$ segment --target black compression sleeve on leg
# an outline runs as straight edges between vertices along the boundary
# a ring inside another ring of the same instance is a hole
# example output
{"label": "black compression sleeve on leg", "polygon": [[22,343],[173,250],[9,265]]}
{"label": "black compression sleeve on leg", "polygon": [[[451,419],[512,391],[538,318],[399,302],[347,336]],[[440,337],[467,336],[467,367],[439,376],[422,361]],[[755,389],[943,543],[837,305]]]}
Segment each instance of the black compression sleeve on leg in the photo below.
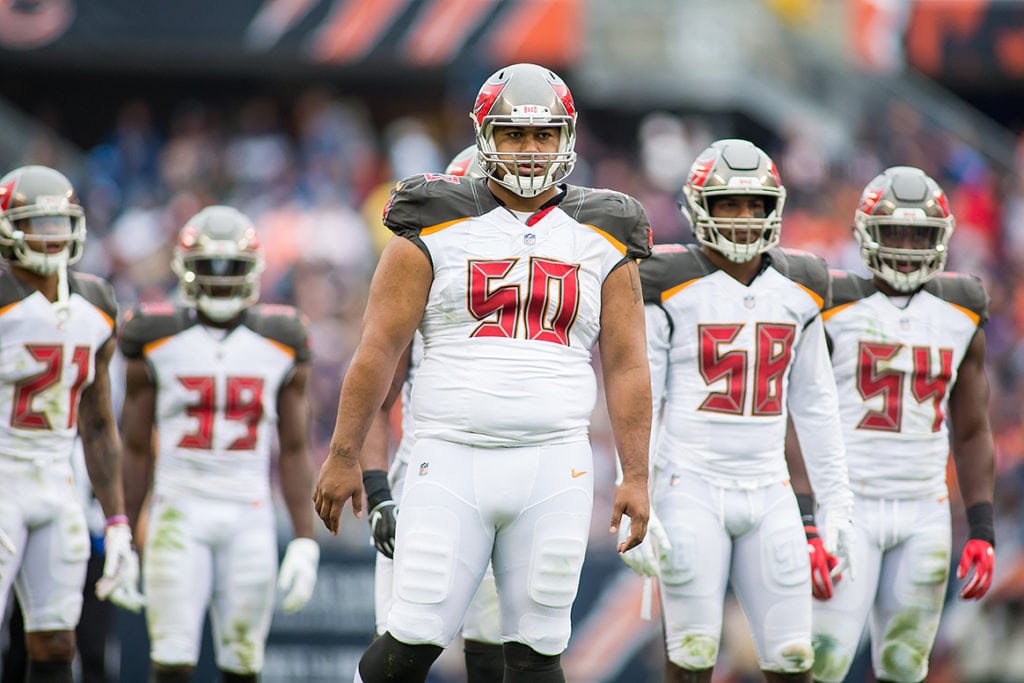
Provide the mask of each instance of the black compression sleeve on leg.
{"label": "black compression sleeve on leg", "polygon": [[245,674],[221,670],[221,679],[222,683],[258,683],[258,674],[254,673],[247,673]]}
{"label": "black compression sleeve on leg", "polygon": [[525,644],[514,642],[503,643],[503,648],[505,660],[505,672],[503,683],[565,683],[565,679],[560,662],[560,655],[549,656],[540,654]]}
{"label": "black compression sleeve on leg", "polygon": [[469,639],[464,639],[464,651],[467,674],[467,683],[492,683],[501,681],[504,673],[504,653],[501,645]]}
{"label": "black compression sleeve on leg", "polygon": [[364,683],[421,683],[426,680],[431,665],[444,649],[435,645],[409,645],[396,640],[390,633],[386,632],[373,641],[364,653],[359,663],[359,673]]}
{"label": "black compression sleeve on leg", "polygon": [[26,683],[74,683],[73,678],[71,662],[52,662],[29,660]]}

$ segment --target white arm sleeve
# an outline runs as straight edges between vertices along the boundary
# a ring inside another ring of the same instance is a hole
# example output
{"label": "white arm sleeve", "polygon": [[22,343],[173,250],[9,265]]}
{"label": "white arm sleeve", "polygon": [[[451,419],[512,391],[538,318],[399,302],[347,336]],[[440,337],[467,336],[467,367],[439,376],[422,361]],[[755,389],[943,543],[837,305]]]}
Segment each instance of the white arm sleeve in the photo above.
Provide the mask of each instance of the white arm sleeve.
{"label": "white arm sleeve", "polygon": [[646,333],[647,341],[647,353],[650,369],[652,389],[652,446],[660,420],[662,404],[667,390],[666,384],[669,360],[670,336],[671,330],[666,311],[660,307],[649,303],[645,308]]}
{"label": "white arm sleeve", "polygon": [[790,377],[788,407],[795,426],[808,475],[816,498],[822,507],[852,509],[853,497],[850,488],[844,445],[842,440],[837,391],[832,367],[829,357],[822,319],[818,315],[808,325],[795,348],[793,365]]}

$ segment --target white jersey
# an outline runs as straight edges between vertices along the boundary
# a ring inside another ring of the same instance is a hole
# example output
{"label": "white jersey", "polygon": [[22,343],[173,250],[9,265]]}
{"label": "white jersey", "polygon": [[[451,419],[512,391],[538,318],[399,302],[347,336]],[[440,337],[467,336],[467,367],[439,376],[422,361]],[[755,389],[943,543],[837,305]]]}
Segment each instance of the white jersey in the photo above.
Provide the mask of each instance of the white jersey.
{"label": "white jersey", "polygon": [[393,467],[402,467],[408,462],[415,440],[415,427],[412,414],[412,387],[419,366],[422,362],[423,354],[423,341],[422,336],[417,330],[411,344],[409,360],[405,378],[401,391],[401,438],[395,453]]}
{"label": "white jersey", "polygon": [[157,391],[155,414],[158,433],[158,456],[154,491],[191,493],[224,500],[262,500],[269,495],[269,470],[272,445],[276,443],[277,405],[279,390],[290,376],[296,363],[309,361],[306,327],[293,307],[258,305],[246,310],[238,324],[226,331],[200,325],[193,309],[166,304],[145,305],[127,316],[120,345],[127,358],[145,358]]}
{"label": "white jersey", "polygon": [[431,438],[484,447],[516,447],[586,440],[597,393],[590,353],[600,333],[601,289],[610,272],[627,260],[647,256],[649,227],[643,210],[633,197],[563,185],[564,191],[525,224],[488,192],[486,180],[427,174],[406,179],[398,185],[385,211],[385,223],[395,232],[416,242],[431,259],[434,277],[420,330],[424,340],[424,355],[411,396],[416,438]]}
{"label": "white jersey", "polygon": [[949,444],[947,412],[949,394],[956,381],[959,366],[974,335],[987,317],[987,295],[977,278],[950,273],[940,275],[911,297],[890,298],[878,291],[869,279],[836,271],[833,275],[833,305],[823,316],[832,349],[832,362],[841,399],[840,408],[852,489],[862,495],[886,498],[910,498],[945,494]]}
{"label": "white jersey", "polygon": [[666,245],[641,265],[647,318],[648,344],[655,412],[661,412],[660,428],[652,460],[656,466],[682,468],[722,487],[753,488],[788,479],[784,447],[788,414],[793,416],[814,488],[822,502],[851,503],[839,430],[836,389],[829,362],[820,314],[827,290],[827,270],[820,258],[775,248],[766,255],[765,266],[748,287],[714,266],[697,246]]}
{"label": "white jersey", "polygon": [[112,287],[102,279],[69,271],[69,297],[64,310],[35,289],[21,282],[5,267],[0,272],[0,458],[35,461],[41,463],[56,461],[69,463],[78,429],[77,414],[82,391],[95,379],[95,354],[114,334],[117,312]]}

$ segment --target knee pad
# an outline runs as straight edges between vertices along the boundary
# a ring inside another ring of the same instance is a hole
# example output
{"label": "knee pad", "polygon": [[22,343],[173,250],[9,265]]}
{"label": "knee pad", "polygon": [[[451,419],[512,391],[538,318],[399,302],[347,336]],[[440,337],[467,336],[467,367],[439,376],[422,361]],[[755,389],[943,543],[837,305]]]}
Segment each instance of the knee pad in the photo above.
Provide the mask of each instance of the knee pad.
{"label": "knee pad", "polygon": [[683,636],[679,642],[674,644],[670,643],[667,648],[668,659],[674,664],[689,671],[699,671],[712,668],[717,660],[719,644],[718,638],[710,635],[699,633],[690,633]]}
{"label": "knee pad", "polygon": [[794,641],[782,645],[771,655],[771,659],[762,667],[764,671],[783,674],[791,674],[807,672],[811,669],[814,661],[813,649],[807,641]]}
{"label": "knee pad", "polygon": [[880,653],[880,661],[876,666],[876,678],[882,680],[908,682],[922,681],[927,677],[928,667],[929,649],[919,643],[910,641],[888,640],[883,643]]}
{"label": "knee pad", "polygon": [[812,669],[814,680],[823,683],[842,683],[845,679],[853,660],[853,653],[840,648],[835,638],[818,634],[813,637],[814,660]]}

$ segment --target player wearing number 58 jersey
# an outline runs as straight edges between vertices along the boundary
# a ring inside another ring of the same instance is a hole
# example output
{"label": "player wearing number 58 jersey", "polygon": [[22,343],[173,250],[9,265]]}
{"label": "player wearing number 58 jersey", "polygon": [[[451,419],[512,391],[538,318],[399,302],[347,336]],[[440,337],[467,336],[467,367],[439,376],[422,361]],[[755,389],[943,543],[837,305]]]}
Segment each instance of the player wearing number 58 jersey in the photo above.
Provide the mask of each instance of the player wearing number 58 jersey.
{"label": "player wearing number 58 jersey", "polygon": [[836,389],[831,373],[820,310],[827,297],[828,272],[821,258],[777,248],[785,190],[769,156],[746,140],[730,139],[715,142],[694,161],[684,192],[699,245],[662,247],[641,264],[654,409],[660,416],[652,454],[651,500],[672,548],[658,559],[667,655],[666,681],[709,681],[718,653],[726,588],[731,584],[749,620],[760,666],[768,681],[807,681],[811,677],[811,600],[806,543],[785,460],[787,417],[791,417],[807,456],[809,473],[832,520],[830,547],[841,556],[849,551],[851,499],[839,426]]}
{"label": "player wearing number 58 jersey", "polygon": [[80,619],[90,544],[85,517],[73,485],[72,456],[76,436],[80,436],[92,486],[106,516],[104,576],[97,582],[97,595],[138,611],[142,601],[137,589],[138,560],[131,548],[131,534],[124,511],[120,465],[121,451],[110,399],[108,365],[113,352],[117,309],[111,286],[98,278],[68,270],[81,257],[85,238],[85,217],[72,185],[60,172],[44,166],[25,166],[0,177],[0,377],[0,542],[0,606],[6,605],[12,583],[23,611],[28,659],[27,683],[70,683],[75,649],[74,630]]}
{"label": "player wearing number 58 jersey", "polygon": [[358,457],[371,423],[387,394],[398,360],[418,327],[425,350],[411,394],[416,441],[402,495],[395,543],[394,596],[385,631],[362,655],[356,681],[425,681],[430,665],[456,634],[490,562],[498,592],[505,683],[564,681],[559,657],[570,637],[570,618],[588,538],[593,499],[593,466],[588,429],[598,390],[590,353],[599,339],[609,413],[625,476],[615,495],[612,525],[616,531],[623,512],[633,519],[633,533],[621,546],[634,547],[644,536],[648,514],[646,449],[650,428],[649,373],[644,355],[642,308],[636,260],[649,255],[649,225],[637,200],[617,192],[585,189],[560,182],[573,166],[576,112],[568,87],[556,74],[535,64],[517,64],[498,70],[481,88],[472,114],[483,178],[423,174],[399,182],[385,210],[385,223],[396,235],[384,250],[373,279],[359,345],[344,381],[330,455],[322,468],[314,500],[326,527],[335,532],[346,500],[359,512],[363,490]]}
{"label": "player wearing number 58 jersey", "polygon": [[[146,304],[127,315],[120,342],[127,361],[127,388],[123,415],[129,511],[135,520],[149,488],[153,487],[143,559],[143,576],[155,683],[186,681],[197,660],[206,609],[211,610],[217,664],[229,681],[255,681],[262,667],[265,642],[274,605],[277,546],[269,477],[272,446],[278,441],[280,484],[295,532],[279,571],[286,613],[301,608],[313,594],[320,550],[312,537],[312,517],[308,499],[313,468],[305,439],[308,421],[305,395],[310,356],[305,325],[295,308],[256,304],[263,257],[251,222],[231,207],[213,206],[198,213],[183,227],[173,263],[187,305]],[[152,432],[155,425],[158,452],[155,456]]]}
{"label": "player wearing number 58 jersey", "polygon": [[832,279],[833,305],[824,315],[839,396],[851,483],[856,498],[857,541],[857,581],[837,585],[831,601],[814,603],[815,679],[828,682],[843,681],[856,650],[865,621],[870,627],[874,673],[879,680],[909,682],[924,680],[945,597],[951,553],[950,511],[945,473],[951,447],[971,532],[958,567],[959,579],[970,578],[960,597],[981,598],[989,588],[993,567],[993,443],[988,416],[988,384],[984,369],[987,296],[978,278],[943,271],[954,223],[943,190],[921,170],[910,167],[891,167],[875,178],[865,188],[855,215],[854,232],[872,279],[836,272]]}

